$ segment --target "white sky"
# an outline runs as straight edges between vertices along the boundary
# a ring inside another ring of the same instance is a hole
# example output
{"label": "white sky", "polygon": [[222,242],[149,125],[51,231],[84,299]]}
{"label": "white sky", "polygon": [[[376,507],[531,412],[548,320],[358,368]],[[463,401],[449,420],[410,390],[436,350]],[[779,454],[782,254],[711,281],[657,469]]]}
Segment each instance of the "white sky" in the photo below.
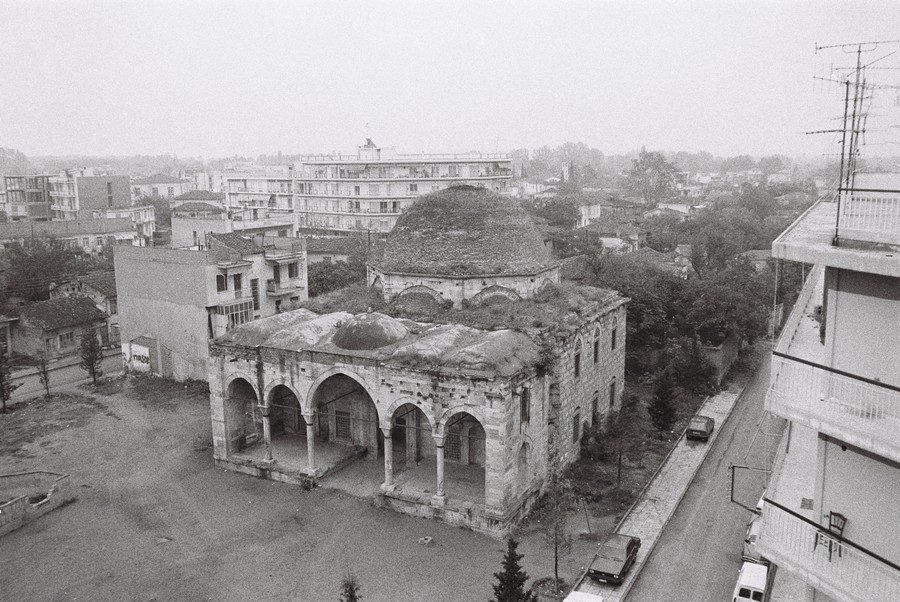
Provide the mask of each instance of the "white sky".
{"label": "white sky", "polygon": [[[0,147],[18,148],[27,154],[161,154],[217,156],[352,150],[369,134],[378,144],[405,152],[495,151],[581,140],[610,154],[645,147],[656,150],[707,150],[719,155],[820,154],[833,147],[833,138],[804,136],[802,131],[835,127],[841,99],[837,90],[812,79],[845,58],[838,52],[814,54],[814,44],[900,39],[900,2],[730,2],[374,2],[57,2],[0,0]],[[892,120],[900,124],[900,110],[893,103]],[[884,71],[879,75],[897,81],[900,73]],[[877,154],[900,154],[896,145]]]}

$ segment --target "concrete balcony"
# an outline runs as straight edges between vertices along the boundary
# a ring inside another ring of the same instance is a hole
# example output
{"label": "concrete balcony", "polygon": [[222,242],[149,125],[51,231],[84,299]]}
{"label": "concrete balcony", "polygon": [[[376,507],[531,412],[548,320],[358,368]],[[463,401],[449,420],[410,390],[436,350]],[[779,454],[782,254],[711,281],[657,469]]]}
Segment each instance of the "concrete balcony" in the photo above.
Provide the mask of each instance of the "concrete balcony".
{"label": "concrete balcony", "polygon": [[772,355],[770,386],[766,398],[766,409],[774,414],[877,454],[900,462],[900,388],[835,369],[827,366],[825,348],[821,341],[819,323],[816,318],[817,306],[822,304],[825,271],[818,265],[809,276],[791,314],[786,322]]}
{"label": "concrete balcony", "polygon": [[273,278],[266,281],[266,291],[267,295],[274,297],[284,296],[296,293],[303,289],[302,282],[300,279],[294,279],[280,282],[276,282]]}
{"label": "concrete balcony", "polygon": [[856,192],[841,198],[840,217],[838,221],[838,203],[834,201],[820,201],[814,204],[772,243],[773,258],[828,266],[861,272],[900,277],[900,193],[872,193]]}
{"label": "concrete balcony", "polygon": [[772,358],[772,379],[766,402],[767,408],[771,412],[887,458],[900,462],[900,388],[880,383],[775,352]]}
{"label": "concrete balcony", "polygon": [[760,554],[835,600],[859,602],[892,602],[900,599],[900,567],[857,544],[832,532],[799,513],[766,498],[763,503],[760,533],[757,540],[757,548]]}

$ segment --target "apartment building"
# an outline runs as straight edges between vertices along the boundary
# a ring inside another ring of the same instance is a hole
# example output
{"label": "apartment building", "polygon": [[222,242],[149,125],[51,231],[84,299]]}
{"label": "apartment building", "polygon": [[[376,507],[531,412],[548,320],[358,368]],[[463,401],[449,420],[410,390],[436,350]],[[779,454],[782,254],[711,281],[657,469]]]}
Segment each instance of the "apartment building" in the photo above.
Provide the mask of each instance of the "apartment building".
{"label": "apartment building", "polygon": [[90,219],[95,217],[95,213],[103,210],[127,208],[131,203],[129,192],[129,178],[125,176],[97,175],[90,168],[79,168],[66,170],[48,178],[51,215],[53,219],[62,220]]}
{"label": "apartment building", "polygon": [[114,261],[117,287],[118,320],[124,361],[130,370],[150,372],[178,380],[207,378],[208,341],[241,324],[278,313],[289,303],[307,299],[307,276],[305,247],[302,240],[288,237],[265,239],[261,244],[238,233],[209,234],[203,246],[180,248],[129,247],[116,249]]}
{"label": "apartment building", "polygon": [[225,179],[226,207],[258,207],[297,213],[301,229],[305,232],[329,235],[343,235],[364,231],[386,233],[391,230],[398,216],[420,195],[459,185],[472,185],[505,195],[512,175],[512,162],[509,155],[500,153],[438,154],[404,155],[383,150],[369,140],[353,155],[332,154],[307,156],[291,166],[271,166],[250,172],[228,174]]}
{"label": "apartment building", "polygon": [[816,203],[772,243],[773,258],[815,265],[773,351],[771,381],[766,401],[767,410],[789,421],[761,507],[760,553],[778,565],[775,594],[784,599],[813,601],[886,602],[900,599],[900,398],[900,191],[858,187],[843,190],[833,201]]}
{"label": "apartment building", "polygon": [[4,183],[6,191],[6,206],[7,216],[10,221],[32,220],[43,221],[49,220],[51,216],[50,201],[50,192],[49,175],[14,175],[4,177]]}
{"label": "apartment building", "polygon": [[136,236],[136,243],[139,246],[148,246],[152,240],[156,227],[155,207],[152,205],[139,206],[99,210],[92,211],[92,217],[95,219],[128,219],[132,222]]}

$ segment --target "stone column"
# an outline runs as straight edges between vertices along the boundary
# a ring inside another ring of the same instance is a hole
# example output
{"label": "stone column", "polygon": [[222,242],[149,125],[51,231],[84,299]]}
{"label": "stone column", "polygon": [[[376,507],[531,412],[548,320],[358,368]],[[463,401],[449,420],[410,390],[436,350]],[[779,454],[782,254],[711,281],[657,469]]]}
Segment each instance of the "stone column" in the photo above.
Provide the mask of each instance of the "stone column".
{"label": "stone column", "polygon": [[315,416],[312,412],[308,414],[304,413],[303,416],[305,424],[308,460],[308,469],[311,474],[315,474],[315,447],[314,420]]}
{"label": "stone column", "polygon": [[265,448],[265,453],[264,462],[273,462],[271,439],[270,412],[271,408],[268,404],[259,406],[262,417],[263,431],[263,436]]}
{"label": "stone column", "polygon": [[444,436],[435,435],[434,439],[436,447],[436,467],[437,481],[436,485],[437,489],[436,493],[432,499],[432,504],[436,506],[444,506],[446,498],[444,491]]}
{"label": "stone column", "polygon": [[391,428],[382,428],[381,430],[384,440],[384,481],[381,487],[382,491],[387,492],[391,491],[395,488],[393,484],[393,454],[391,432]]}
{"label": "stone column", "polygon": [[407,415],[406,422],[404,427],[405,431],[406,451],[406,466],[412,468],[417,465],[419,456],[418,447],[418,413],[414,411]]}

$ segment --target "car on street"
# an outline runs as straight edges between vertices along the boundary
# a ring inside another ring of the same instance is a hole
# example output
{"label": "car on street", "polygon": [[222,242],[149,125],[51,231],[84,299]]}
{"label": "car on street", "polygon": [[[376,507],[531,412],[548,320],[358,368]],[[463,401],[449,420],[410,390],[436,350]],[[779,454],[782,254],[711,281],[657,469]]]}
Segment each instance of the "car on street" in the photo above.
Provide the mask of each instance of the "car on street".
{"label": "car on street", "polygon": [[767,561],[760,555],[756,549],[756,545],[761,525],[761,521],[759,517],[755,516],[748,525],[743,544],[742,555],[742,560],[759,563],[767,564]]}
{"label": "car on street", "polygon": [[599,546],[598,550],[587,570],[587,575],[596,580],[616,585],[621,585],[627,573],[635,561],[641,542],[639,538],[624,534],[612,533]]}
{"label": "car on street", "polygon": [[686,433],[686,438],[707,441],[712,433],[715,425],[714,419],[708,416],[696,415],[690,421]]}
{"label": "car on street", "polygon": [[744,562],[739,572],[737,582],[732,597],[732,602],[764,602],[767,598],[767,592],[769,585],[769,567],[763,565],[750,562]]}

